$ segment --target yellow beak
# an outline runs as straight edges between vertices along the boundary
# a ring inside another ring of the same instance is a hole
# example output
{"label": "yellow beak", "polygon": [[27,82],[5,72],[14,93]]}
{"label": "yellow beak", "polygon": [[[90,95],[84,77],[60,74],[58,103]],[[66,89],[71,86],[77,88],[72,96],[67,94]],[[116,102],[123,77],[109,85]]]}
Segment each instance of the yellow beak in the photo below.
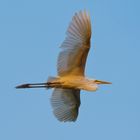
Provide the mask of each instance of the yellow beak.
{"label": "yellow beak", "polygon": [[97,84],[113,84],[110,82],[98,80],[93,81]]}

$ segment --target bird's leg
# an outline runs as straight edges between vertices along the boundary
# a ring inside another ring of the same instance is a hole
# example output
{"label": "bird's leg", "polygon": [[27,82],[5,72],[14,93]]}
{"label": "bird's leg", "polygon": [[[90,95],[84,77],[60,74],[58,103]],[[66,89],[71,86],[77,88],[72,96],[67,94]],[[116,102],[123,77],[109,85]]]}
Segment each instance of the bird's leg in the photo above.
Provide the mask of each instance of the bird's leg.
{"label": "bird's leg", "polygon": [[29,83],[16,86],[16,88],[50,88],[50,83],[48,82],[44,83]]}
{"label": "bird's leg", "polygon": [[52,88],[56,87],[57,88],[61,87],[61,83],[59,82],[47,82],[45,83],[29,83],[16,86],[16,88],[19,88],[17,89],[22,88]]}

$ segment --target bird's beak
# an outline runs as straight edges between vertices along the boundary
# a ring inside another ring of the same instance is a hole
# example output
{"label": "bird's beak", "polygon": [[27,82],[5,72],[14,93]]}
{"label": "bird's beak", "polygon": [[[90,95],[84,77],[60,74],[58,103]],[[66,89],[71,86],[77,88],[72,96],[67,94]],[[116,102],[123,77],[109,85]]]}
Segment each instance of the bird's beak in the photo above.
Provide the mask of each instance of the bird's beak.
{"label": "bird's beak", "polygon": [[95,80],[95,83],[98,84],[113,84],[111,82],[103,81],[99,80]]}

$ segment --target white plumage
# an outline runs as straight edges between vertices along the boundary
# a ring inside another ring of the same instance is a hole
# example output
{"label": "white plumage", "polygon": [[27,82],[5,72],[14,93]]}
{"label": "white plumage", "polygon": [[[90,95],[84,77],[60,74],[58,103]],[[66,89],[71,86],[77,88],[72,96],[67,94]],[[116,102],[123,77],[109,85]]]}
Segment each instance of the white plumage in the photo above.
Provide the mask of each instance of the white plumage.
{"label": "white plumage", "polygon": [[25,84],[17,86],[17,88],[54,88],[54,90],[51,99],[51,103],[53,110],[53,112],[57,119],[64,122],[69,121],[75,121],[77,118],[79,110],[80,102],[80,90],[95,91],[97,90],[98,86],[98,84],[110,84],[110,82],[103,81],[99,80],[90,79],[85,77],[85,66],[87,57],[90,47],[91,30],[91,26],[89,14],[85,11],[81,11],[77,13],[76,13],[72,19],[72,20],[67,30],[66,37],[64,41],[61,46],[61,51],[58,57],[57,68],[58,76],[56,77],[49,77],[47,82],[45,83]]}
{"label": "white plumage", "polygon": [[83,76],[84,74],[85,65],[88,52],[90,48],[90,44],[91,30],[90,18],[88,14],[84,11],[82,12],[76,13],[71,22],[66,33],[67,35],[64,41],[61,46],[62,50],[59,55],[58,59],[58,63],[57,67],[58,73],[59,76],[72,75],[79,75]]}
{"label": "white plumage", "polygon": [[51,104],[53,108],[53,111],[55,115],[58,119],[58,120],[66,122],[67,121],[75,121],[78,115],[78,111],[80,104],[80,90],[70,89],[65,89],[58,88],[54,89],[51,100]]}

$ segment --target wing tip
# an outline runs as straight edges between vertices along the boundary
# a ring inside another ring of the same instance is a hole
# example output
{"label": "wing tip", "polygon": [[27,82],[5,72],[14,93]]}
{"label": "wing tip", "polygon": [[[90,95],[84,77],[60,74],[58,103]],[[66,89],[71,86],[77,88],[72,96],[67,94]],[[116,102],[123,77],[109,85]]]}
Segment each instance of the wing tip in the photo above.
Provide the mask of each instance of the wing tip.
{"label": "wing tip", "polygon": [[80,39],[83,42],[89,40],[90,40],[91,34],[91,22],[89,12],[86,10],[80,10],[80,11],[75,13],[70,23],[66,33],[70,38],[74,38],[78,40]]}

